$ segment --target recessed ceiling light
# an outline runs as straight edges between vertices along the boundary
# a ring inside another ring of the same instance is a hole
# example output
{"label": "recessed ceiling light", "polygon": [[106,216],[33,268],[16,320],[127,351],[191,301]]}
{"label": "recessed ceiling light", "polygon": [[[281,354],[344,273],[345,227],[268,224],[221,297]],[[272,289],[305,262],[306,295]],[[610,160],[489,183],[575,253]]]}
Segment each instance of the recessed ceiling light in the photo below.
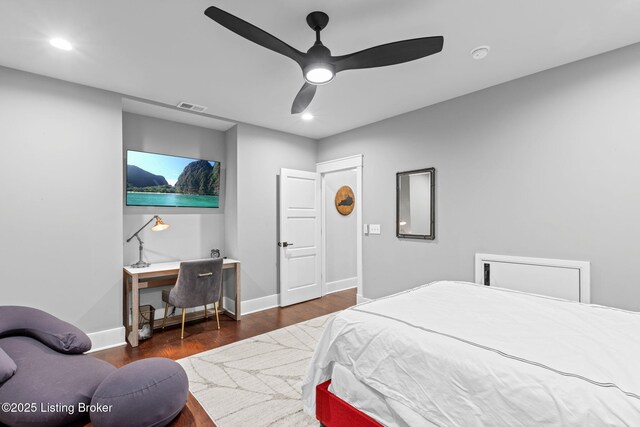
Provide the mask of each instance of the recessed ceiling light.
{"label": "recessed ceiling light", "polygon": [[73,47],[70,42],[64,39],[60,38],[51,38],[49,42],[51,45],[57,48],[62,50],[69,51],[73,49]]}
{"label": "recessed ceiling light", "polygon": [[478,60],[484,59],[488,54],[490,50],[490,46],[478,46],[471,51],[471,55],[473,59]]}
{"label": "recessed ceiling light", "polygon": [[310,113],[305,113],[301,116],[303,120],[308,121],[312,120],[315,117]]}

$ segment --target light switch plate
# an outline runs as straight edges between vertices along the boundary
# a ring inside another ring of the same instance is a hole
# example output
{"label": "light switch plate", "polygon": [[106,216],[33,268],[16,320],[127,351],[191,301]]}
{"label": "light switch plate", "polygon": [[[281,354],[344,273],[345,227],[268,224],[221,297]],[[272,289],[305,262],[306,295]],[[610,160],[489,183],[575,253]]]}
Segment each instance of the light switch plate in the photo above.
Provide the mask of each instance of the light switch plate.
{"label": "light switch plate", "polygon": [[364,224],[363,227],[363,231],[364,235],[368,235],[369,233],[369,228],[368,224]]}
{"label": "light switch plate", "polygon": [[369,234],[373,234],[377,235],[381,234],[381,225],[379,224],[369,224]]}

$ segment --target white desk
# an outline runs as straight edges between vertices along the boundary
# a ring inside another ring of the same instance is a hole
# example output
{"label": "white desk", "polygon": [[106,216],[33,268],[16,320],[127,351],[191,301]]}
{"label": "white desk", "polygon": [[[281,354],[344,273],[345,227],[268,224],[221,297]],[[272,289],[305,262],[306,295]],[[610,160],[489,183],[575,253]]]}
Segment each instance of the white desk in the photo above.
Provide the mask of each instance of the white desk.
{"label": "white desk", "polygon": [[[127,266],[123,268],[123,321],[129,343],[133,347],[138,347],[139,293],[140,289],[171,285],[174,284],[179,271],[181,261],[173,261],[175,262],[156,263],[152,264],[148,267],[140,268],[134,268]],[[223,264],[223,270],[228,269],[235,269],[235,314],[226,313],[237,321],[241,319],[240,303],[241,299],[240,261],[231,259],[224,259]],[[129,325],[129,292],[132,292],[131,323]],[[204,316],[204,311],[202,316],[192,316],[191,319],[193,319]],[[221,307],[220,302],[217,306]],[[221,294],[221,299],[224,291]]]}

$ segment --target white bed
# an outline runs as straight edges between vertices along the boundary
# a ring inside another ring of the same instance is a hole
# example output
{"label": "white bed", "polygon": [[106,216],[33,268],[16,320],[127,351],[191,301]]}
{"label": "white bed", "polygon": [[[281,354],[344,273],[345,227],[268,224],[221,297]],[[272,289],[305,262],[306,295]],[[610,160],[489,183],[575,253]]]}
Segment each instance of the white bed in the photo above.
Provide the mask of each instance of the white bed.
{"label": "white bed", "polygon": [[338,314],[327,327],[311,362],[303,387],[305,410],[312,416],[315,412],[315,385],[332,378],[331,392],[385,425],[490,426],[523,426],[560,425],[565,426],[640,425],[640,314],[611,308],[584,304],[462,282],[435,282],[402,293],[359,305]]}

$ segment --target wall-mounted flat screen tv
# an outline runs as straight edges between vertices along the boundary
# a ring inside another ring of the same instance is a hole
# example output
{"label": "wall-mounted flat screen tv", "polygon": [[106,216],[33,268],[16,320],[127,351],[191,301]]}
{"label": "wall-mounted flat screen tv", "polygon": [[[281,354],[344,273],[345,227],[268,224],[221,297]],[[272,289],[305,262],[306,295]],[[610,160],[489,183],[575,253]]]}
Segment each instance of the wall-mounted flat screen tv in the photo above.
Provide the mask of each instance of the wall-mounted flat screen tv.
{"label": "wall-mounted flat screen tv", "polygon": [[215,208],[219,208],[220,174],[220,163],[216,161],[195,159],[159,154],[128,150],[127,154],[126,177],[126,206],[153,206]]}

